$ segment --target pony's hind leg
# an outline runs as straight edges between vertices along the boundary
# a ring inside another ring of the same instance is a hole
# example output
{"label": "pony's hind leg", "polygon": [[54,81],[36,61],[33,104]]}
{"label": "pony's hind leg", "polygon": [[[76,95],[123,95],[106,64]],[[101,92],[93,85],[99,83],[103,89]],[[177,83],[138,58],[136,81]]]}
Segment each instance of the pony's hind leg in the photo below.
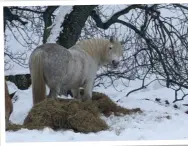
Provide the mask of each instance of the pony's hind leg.
{"label": "pony's hind leg", "polygon": [[48,94],[47,98],[53,98],[57,96],[56,92],[54,91],[56,90],[50,89],[49,96]]}
{"label": "pony's hind leg", "polygon": [[48,96],[46,97],[51,98],[55,98],[55,99],[59,96],[60,92],[60,87],[58,86],[55,88],[51,88]]}

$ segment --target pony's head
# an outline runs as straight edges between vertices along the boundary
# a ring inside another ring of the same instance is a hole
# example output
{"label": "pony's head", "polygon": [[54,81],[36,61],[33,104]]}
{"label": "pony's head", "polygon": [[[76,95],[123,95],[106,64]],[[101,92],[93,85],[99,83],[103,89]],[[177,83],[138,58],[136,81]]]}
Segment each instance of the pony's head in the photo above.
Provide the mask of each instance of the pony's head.
{"label": "pony's head", "polygon": [[111,37],[109,42],[110,42],[107,47],[106,50],[105,56],[104,56],[107,63],[111,65],[113,68],[117,68],[120,62],[120,60],[123,55],[123,48],[121,44],[118,40],[113,37]]}

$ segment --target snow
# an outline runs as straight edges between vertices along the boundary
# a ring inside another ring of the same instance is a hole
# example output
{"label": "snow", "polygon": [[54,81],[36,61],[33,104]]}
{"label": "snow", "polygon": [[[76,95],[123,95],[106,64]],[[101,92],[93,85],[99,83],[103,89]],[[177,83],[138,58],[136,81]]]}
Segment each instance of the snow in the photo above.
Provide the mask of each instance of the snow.
{"label": "snow", "polygon": [[[122,117],[111,116],[107,118],[103,116],[102,118],[105,120],[110,127],[110,129],[96,133],[82,134],[84,133],[76,133],[71,130],[65,130],[55,131],[47,127],[42,130],[34,130],[22,129],[16,132],[10,131],[6,131],[6,141],[9,142],[63,142],[72,141],[70,142],[79,141],[114,141],[137,140],[184,140],[188,139],[187,133],[188,129],[188,115],[184,112],[188,110],[188,107],[181,105],[184,104],[188,104],[187,98],[183,101],[175,103],[180,109],[175,109],[172,102],[174,99],[174,91],[166,88],[162,86],[157,82],[152,83],[148,88],[135,92],[126,97],[126,94],[133,89],[140,87],[141,82],[137,80],[130,82],[129,86],[126,88],[120,80],[115,82],[121,92],[116,91],[113,87],[103,88],[105,87],[96,88],[93,90],[107,94],[113,101],[119,100],[118,104],[124,107],[129,108],[140,108],[144,112],[141,114],[136,114],[129,116],[120,116]],[[10,94],[16,91],[17,99],[13,99],[14,110],[10,118],[11,122],[18,124],[22,124],[25,118],[32,107],[32,92],[31,87],[27,90],[19,90],[12,82],[7,82],[8,84]],[[58,13],[58,10],[54,23],[50,28],[52,28],[52,33],[46,42],[51,43],[55,42],[58,36],[59,32],[64,30],[61,27],[65,15],[69,13],[72,9],[72,7],[66,6],[61,6]],[[13,62],[11,62],[14,66],[12,69],[4,71],[6,75],[24,74],[29,73],[29,69],[21,67]],[[23,47],[17,43],[13,37],[12,37],[8,43],[10,50],[19,51],[25,51]],[[125,27],[121,27],[118,31],[118,36],[123,38],[123,34],[126,30]],[[161,103],[156,102],[154,98],[161,98]],[[165,105],[165,100],[169,101],[171,105]],[[31,52],[30,50],[27,54],[28,58]],[[128,84],[126,80],[123,81]],[[143,100],[145,99],[151,99],[149,100]]]}
{"label": "snow", "polygon": [[9,88],[9,94],[11,94],[18,90],[17,86],[13,83],[9,81],[7,81],[7,85]]}
{"label": "snow", "polygon": [[[107,117],[101,116],[107,123],[110,127],[108,130],[95,133],[84,134],[82,133],[76,133],[72,130],[65,130],[55,131],[47,127],[42,130],[34,130],[22,129],[16,132],[10,131],[6,131],[6,142],[53,142],[94,141],[114,141],[137,140],[184,140],[188,139],[187,133],[188,129],[188,116],[185,112],[188,108],[182,105],[182,103],[188,103],[188,99],[178,103],[179,109],[175,109],[172,102],[174,98],[174,92],[170,89],[165,88],[156,82],[152,84],[145,90],[141,90],[131,94],[127,97],[125,97],[126,93],[133,89],[138,87],[142,83],[137,80],[131,82],[129,87],[125,88],[120,80],[115,82],[117,83],[119,89],[123,89],[122,92],[118,92],[112,87],[107,88],[99,87],[96,88],[93,90],[105,93],[115,102],[119,100],[118,104],[124,107],[129,108],[140,108],[144,112],[140,114],[135,114],[127,116],[122,116],[118,117],[114,116]],[[14,103],[14,111],[10,118],[11,122],[19,124],[22,124],[24,120],[32,106],[32,92],[31,87],[27,90],[21,90],[17,89],[18,100]],[[15,89],[14,85],[9,83],[8,85],[11,90]],[[161,103],[156,102],[154,98],[161,98]],[[166,100],[170,101],[170,105],[167,105],[163,102]],[[147,98],[151,100],[143,100]]]}
{"label": "snow", "polygon": [[47,40],[47,43],[55,43],[57,42],[57,38],[58,38],[60,32],[64,30],[63,29],[61,26],[64,20],[65,15],[71,12],[72,10],[72,6],[60,6],[59,11],[56,17],[55,18],[54,22],[51,27],[52,27],[51,33]]}
{"label": "snow", "polygon": [[28,66],[27,68],[24,68],[19,65],[15,63],[11,62],[11,65],[13,65],[11,68],[11,69],[5,71],[5,75],[7,76],[12,75],[27,74],[31,74],[30,73]]}

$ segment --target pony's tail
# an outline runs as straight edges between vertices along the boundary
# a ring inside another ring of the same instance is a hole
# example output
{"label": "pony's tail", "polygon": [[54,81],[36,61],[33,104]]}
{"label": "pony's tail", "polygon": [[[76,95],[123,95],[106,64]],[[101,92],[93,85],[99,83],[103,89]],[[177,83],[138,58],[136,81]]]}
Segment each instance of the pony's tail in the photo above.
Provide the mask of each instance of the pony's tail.
{"label": "pony's tail", "polygon": [[33,105],[34,105],[42,101],[46,98],[46,90],[44,78],[43,68],[42,64],[43,66],[43,52],[39,50],[38,50],[32,54],[31,58],[30,59],[30,65],[31,77],[32,87],[33,101]]}

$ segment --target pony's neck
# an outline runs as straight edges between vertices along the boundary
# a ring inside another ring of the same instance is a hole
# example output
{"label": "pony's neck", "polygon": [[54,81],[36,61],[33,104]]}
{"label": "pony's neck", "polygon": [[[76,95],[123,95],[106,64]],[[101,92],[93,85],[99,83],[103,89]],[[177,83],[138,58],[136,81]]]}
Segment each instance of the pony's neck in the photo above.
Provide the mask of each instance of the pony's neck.
{"label": "pony's neck", "polygon": [[105,60],[104,59],[106,55],[105,54],[106,50],[108,46],[109,42],[108,40],[96,39],[91,39],[87,40],[84,40],[80,42],[79,43],[80,47],[88,53],[94,60],[99,67],[105,64]]}

